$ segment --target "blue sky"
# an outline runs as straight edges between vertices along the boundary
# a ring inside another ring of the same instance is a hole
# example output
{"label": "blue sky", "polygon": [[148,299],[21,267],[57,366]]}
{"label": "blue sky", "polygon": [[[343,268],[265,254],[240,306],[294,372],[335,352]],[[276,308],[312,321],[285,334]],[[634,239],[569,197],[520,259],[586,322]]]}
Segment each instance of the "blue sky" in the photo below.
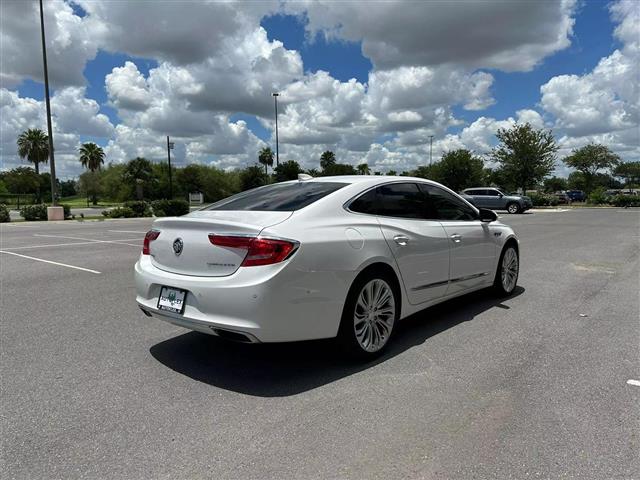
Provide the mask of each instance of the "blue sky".
{"label": "blue sky", "polygon": [[[271,91],[280,90],[280,154],[312,168],[323,149],[335,150],[341,160],[353,163],[367,162],[380,171],[412,168],[422,162],[429,135],[434,135],[434,155],[459,147],[486,152],[495,143],[495,131],[513,121],[529,121],[537,128],[552,128],[561,143],[562,155],[587,142],[605,142],[625,159],[640,158],[634,127],[638,122],[638,50],[640,3],[633,0],[565,0],[538,2],[352,2],[292,2],[239,4],[191,2],[186,10],[182,2],[107,2],[100,0],[51,0],[45,4],[54,103],[59,96],[54,115],[60,157],[69,159],[68,175],[77,174],[77,144],[91,140],[105,147],[109,161],[120,162],[139,154],[160,161],[164,156],[158,139],[170,134],[177,141],[176,161],[210,163],[226,169],[251,165],[259,148],[275,143]],[[7,2],[1,25],[7,39],[0,47],[5,61],[0,67],[5,95],[1,168],[16,164],[14,140],[17,130],[42,122],[42,115],[29,100],[43,101],[39,39],[30,34],[38,13],[29,2]]]}
{"label": "blue sky", "polygon": [[[611,36],[614,26],[608,14],[607,1],[586,1],[578,7],[571,46],[544,59],[536,68],[528,72],[505,72],[495,69],[487,69],[496,78],[491,90],[496,102],[482,111],[482,115],[498,118],[513,116],[517,110],[534,107],[540,98],[540,86],[556,75],[569,74],[581,75],[589,71],[619,43]],[[305,16],[277,14],[263,18],[260,24],[266,30],[269,40],[281,41],[286,48],[300,52],[304,65],[305,72],[327,71],[336,79],[344,81],[354,78],[363,83],[367,82],[369,73],[373,67],[372,62],[362,54],[361,43],[342,40],[326,40],[324,35],[309,36],[305,34]],[[116,110],[109,106],[104,81],[105,76],[115,67],[122,66],[127,60],[135,63],[142,74],[147,77],[150,70],[158,66],[157,60],[134,57],[121,53],[111,53],[101,50],[94,59],[88,62],[84,71],[87,82],[87,96],[96,100],[100,105],[102,113],[106,114],[113,123],[120,122]],[[267,141],[272,134],[254,116],[241,113],[231,115],[231,121],[244,120],[256,136]],[[43,99],[43,87],[41,83],[26,78],[18,87],[19,95],[39,99]],[[456,105],[454,109],[456,116],[470,123],[478,116],[478,112],[466,110]],[[451,132],[461,131],[464,125],[449,128]],[[74,9],[78,14],[84,11],[76,5]],[[92,139],[104,144],[106,139]]]}

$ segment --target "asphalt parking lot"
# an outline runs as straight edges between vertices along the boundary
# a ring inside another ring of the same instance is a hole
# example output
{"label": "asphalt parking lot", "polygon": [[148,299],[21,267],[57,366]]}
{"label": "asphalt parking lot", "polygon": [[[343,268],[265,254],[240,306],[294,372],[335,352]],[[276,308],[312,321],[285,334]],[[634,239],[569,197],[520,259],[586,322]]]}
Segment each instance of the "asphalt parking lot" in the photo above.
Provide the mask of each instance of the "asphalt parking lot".
{"label": "asphalt parking lot", "polygon": [[582,209],[501,216],[521,237],[521,272],[517,294],[503,302],[480,292],[431,308],[404,321],[387,355],[372,364],[356,365],[336,356],[329,341],[274,345],[234,345],[145,317],[135,305],[132,269],[151,219],[2,225],[0,229],[2,478],[212,478],[216,479],[407,478],[640,478],[640,381],[640,335],[640,210]]}

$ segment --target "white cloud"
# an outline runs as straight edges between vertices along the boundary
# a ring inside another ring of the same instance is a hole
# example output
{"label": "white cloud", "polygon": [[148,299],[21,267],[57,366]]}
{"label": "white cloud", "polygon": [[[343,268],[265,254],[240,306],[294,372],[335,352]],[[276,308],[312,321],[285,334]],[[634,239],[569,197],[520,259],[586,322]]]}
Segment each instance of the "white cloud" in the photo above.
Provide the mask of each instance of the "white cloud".
{"label": "white cloud", "polygon": [[507,71],[528,71],[545,57],[569,46],[573,23],[574,0],[565,0],[554,2],[505,2],[501,0],[461,0],[453,2],[405,2],[398,0],[379,2],[336,2],[328,1],[287,2],[284,9],[304,15],[308,18],[307,28],[311,35],[322,33],[328,37],[362,42],[362,53],[372,60],[377,68],[386,69],[402,66],[430,66],[446,64],[465,65],[471,68],[496,68]]}
{"label": "white cloud", "polygon": [[[85,85],[83,70],[87,61],[95,57],[97,50],[95,39],[103,30],[102,25],[88,26],[88,20],[75,15],[70,5],[60,0],[50,0],[44,2],[44,10],[48,63],[50,81],[54,87],[73,85]],[[17,85],[25,78],[42,81],[43,75],[39,11],[37,2],[18,0],[3,0],[0,4],[0,55],[2,59],[0,71],[0,85],[10,88]]]}
{"label": "white cloud", "polygon": [[575,145],[583,145],[591,141],[600,141],[621,152],[625,152],[626,158],[638,158],[637,148],[640,143],[639,125],[640,121],[640,88],[638,80],[640,76],[640,9],[636,1],[621,1],[610,5],[612,17],[618,23],[613,34],[624,44],[610,55],[601,59],[593,71],[583,75],[562,75],[554,77],[541,87],[541,106],[555,118],[555,127],[562,136],[562,143],[568,147]]}

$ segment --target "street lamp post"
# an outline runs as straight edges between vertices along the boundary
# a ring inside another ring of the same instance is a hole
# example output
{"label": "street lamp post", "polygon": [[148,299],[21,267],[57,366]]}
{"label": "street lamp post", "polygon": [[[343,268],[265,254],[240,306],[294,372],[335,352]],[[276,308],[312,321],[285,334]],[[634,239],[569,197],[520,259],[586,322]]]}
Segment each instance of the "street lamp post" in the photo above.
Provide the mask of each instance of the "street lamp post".
{"label": "street lamp post", "polygon": [[434,136],[432,135],[429,136],[430,140],[430,149],[429,162],[429,166],[433,165],[432,164],[432,145]]}
{"label": "street lamp post", "polygon": [[173,199],[172,188],[172,179],[171,158],[170,151],[175,148],[174,147],[174,142],[170,142],[170,139],[168,135],[167,138],[167,153],[168,157],[169,179],[169,199]]}
{"label": "street lamp post", "polygon": [[[46,47],[43,8],[42,0],[39,0],[40,18],[41,33],[44,75],[45,96],[47,120],[48,137],[49,145],[49,154],[50,170],[51,184],[52,206],[57,207],[57,197],[56,180],[53,138],[51,115],[50,101]],[[53,214],[58,220],[57,215]]]}
{"label": "street lamp post", "polygon": [[277,107],[278,103],[277,101],[279,94],[280,93],[275,92],[271,94],[274,98],[275,114],[275,124],[276,146],[276,166],[280,165],[279,164],[279,152],[278,131],[278,112]]}

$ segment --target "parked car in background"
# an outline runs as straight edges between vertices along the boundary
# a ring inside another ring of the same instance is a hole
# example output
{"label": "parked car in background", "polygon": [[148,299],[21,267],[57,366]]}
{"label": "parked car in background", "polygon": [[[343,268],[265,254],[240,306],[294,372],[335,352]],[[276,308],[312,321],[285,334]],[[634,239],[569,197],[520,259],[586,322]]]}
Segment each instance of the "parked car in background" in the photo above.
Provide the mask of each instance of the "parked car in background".
{"label": "parked car in background", "polygon": [[494,210],[506,210],[512,214],[522,213],[532,207],[532,202],[529,197],[521,195],[506,194],[496,188],[478,187],[465,189],[461,195],[468,201],[478,208],[486,208]]}
{"label": "parked car in background", "polygon": [[584,191],[578,190],[570,190],[565,192],[572,202],[584,202],[586,199],[586,195]]}
{"label": "parked car in background", "polygon": [[559,204],[569,204],[571,203],[571,199],[567,193],[563,192],[556,192],[552,195],[557,198]]}
{"label": "parked car in background", "polygon": [[312,178],[273,184],[246,191],[186,215],[156,219],[144,240],[144,248],[135,267],[137,302],[145,314],[193,330],[243,342],[281,342],[336,337],[352,353],[365,357],[379,354],[391,338],[399,320],[432,305],[491,285],[499,295],[510,295],[516,287],[519,268],[519,243],[512,229],[498,221],[494,211],[476,208],[442,185],[419,178],[364,175]]}

